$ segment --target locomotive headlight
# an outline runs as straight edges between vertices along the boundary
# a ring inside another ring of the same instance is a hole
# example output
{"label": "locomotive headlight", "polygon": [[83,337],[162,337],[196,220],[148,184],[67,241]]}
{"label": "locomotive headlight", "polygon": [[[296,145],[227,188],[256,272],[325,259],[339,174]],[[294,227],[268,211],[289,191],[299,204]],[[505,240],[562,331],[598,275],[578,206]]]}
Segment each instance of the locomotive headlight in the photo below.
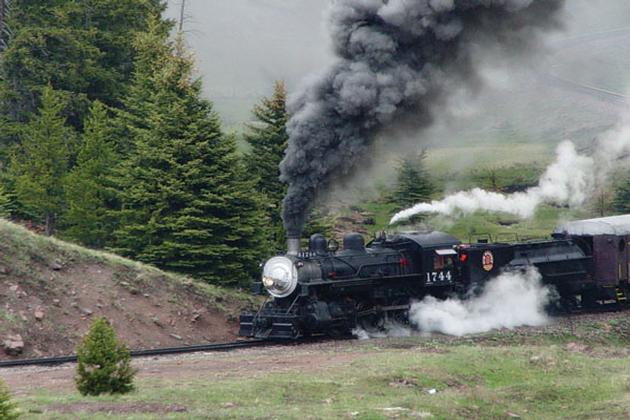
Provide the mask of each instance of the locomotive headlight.
{"label": "locomotive headlight", "polygon": [[262,283],[266,288],[270,288],[273,287],[274,283],[274,281],[272,278],[268,277],[263,277]]}
{"label": "locomotive headlight", "polygon": [[293,262],[288,258],[283,256],[279,256],[271,259],[265,264],[263,270],[262,283],[271,295],[278,298],[283,298],[291,295],[297,286],[298,275],[297,270]]}

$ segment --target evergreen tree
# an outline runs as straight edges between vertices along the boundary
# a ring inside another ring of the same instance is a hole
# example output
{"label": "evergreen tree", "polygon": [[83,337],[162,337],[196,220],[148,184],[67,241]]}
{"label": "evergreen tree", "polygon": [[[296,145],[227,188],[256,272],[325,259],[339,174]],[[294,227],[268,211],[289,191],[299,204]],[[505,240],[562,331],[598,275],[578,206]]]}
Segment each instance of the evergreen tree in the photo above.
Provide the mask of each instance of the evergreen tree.
{"label": "evergreen tree", "polygon": [[120,394],[128,393],[134,389],[133,382],[135,371],[130,364],[130,352],[123,343],[116,340],[114,330],[104,318],[97,318],[92,323],[88,333],[77,347],[77,367],[75,382],[81,395]]}
{"label": "evergreen tree", "polygon": [[111,142],[112,133],[106,109],[102,103],[96,101],[91,108],[91,113],[86,123],[83,139],[78,155],[76,164],[65,180],[65,189],[67,209],[63,219],[65,227],[64,236],[77,241],[87,246],[100,248],[105,245],[113,229],[110,212],[112,202],[115,196],[111,189],[110,176],[115,165],[116,161]]}
{"label": "evergreen tree", "polygon": [[155,75],[162,70],[168,61],[172,51],[168,41],[168,34],[163,31],[162,22],[158,19],[153,17],[148,19],[147,30],[136,35],[133,43],[135,60],[132,81],[123,102],[123,108],[115,110],[117,117],[114,121],[114,127],[116,140],[115,149],[118,154],[127,155],[135,147],[132,140],[148,128],[149,106],[151,96],[157,87]]}
{"label": "evergreen tree", "polygon": [[[133,94],[146,98],[143,106],[144,126],[133,129],[134,145],[130,158],[125,162],[120,183],[122,209],[120,213],[120,227],[115,233],[115,249],[124,254],[172,270],[195,275],[213,283],[232,284],[245,284],[256,270],[263,251],[266,221],[261,206],[261,199],[237,154],[235,139],[222,133],[219,121],[209,102],[201,98],[201,82],[192,78],[193,61],[184,51],[180,38],[176,46],[168,44],[168,56],[158,55],[160,66],[147,62],[140,65],[151,64],[151,69],[137,69],[137,74],[151,74],[148,80],[139,78]],[[146,45],[152,52],[160,49],[149,43]],[[145,86],[151,86],[151,91],[140,92]]]}
{"label": "evergreen tree", "polygon": [[630,176],[627,176],[617,187],[615,193],[613,201],[613,207],[616,212],[624,214],[630,214]]}
{"label": "evergreen tree", "polygon": [[[334,235],[334,218],[323,209],[319,208],[315,208],[311,210],[302,233],[302,239],[307,240],[312,235],[317,233],[322,234],[327,238],[332,238]],[[286,249],[286,241],[283,237],[283,243],[281,249]]]}
{"label": "evergreen tree", "polygon": [[397,182],[395,189],[392,195],[392,201],[400,208],[406,208],[415,204],[429,200],[434,190],[433,185],[427,172],[424,167],[424,162],[426,158],[426,150],[423,150],[416,158],[406,159],[402,161],[398,171]]}
{"label": "evergreen tree", "polygon": [[[70,125],[80,132],[91,101],[98,99],[109,106],[118,107],[130,83],[132,74],[134,55],[133,41],[136,34],[146,30],[148,17],[152,16],[160,20],[162,32],[166,35],[172,26],[171,22],[159,19],[166,6],[164,0],[86,0],[78,1],[56,0],[11,0],[5,12],[4,26],[8,29],[0,33],[0,46],[2,53],[0,64],[0,120],[10,124],[26,122],[39,106],[42,91],[49,83],[64,97],[66,105],[63,111]],[[17,139],[10,132],[3,132],[4,137],[0,142],[6,143]]]}
{"label": "evergreen tree", "polygon": [[47,235],[53,235],[56,220],[63,208],[63,179],[67,174],[70,151],[74,136],[71,130],[65,126],[65,120],[60,114],[63,104],[51,87],[46,87],[43,93],[41,107],[38,114],[20,131],[20,145],[13,157],[11,164],[11,169],[15,179],[15,190],[20,204],[45,222]]}
{"label": "evergreen tree", "polygon": [[5,384],[0,380],[0,419],[7,420],[11,420],[19,418],[19,412],[18,414],[16,403],[12,402],[10,393]]}
{"label": "evergreen tree", "polygon": [[262,192],[265,196],[267,214],[271,222],[271,231],[276,247],[284,248],[284,231],[281,216],[282,201],[286,191],[286,185],[280,182],[279,164],[283,158],[288,140],[288,135],[286,129],[286,124],[288,120],[288,113],[286,107],[286,91],[284,83],[277,81],[274,86],[274,90],[271,98],[263,98],[260,103],[255,106],[252,112],[256,121],[248,126],[250,131],[245,138],[252,149],[246,157],[248,173],[257,179],[257,190]]}
{"label": "evergreen tree", "polygon": [[12,212],[13,206],[9,196],[6,192],[4,186],[0,184],[0,218],[9,218]]}

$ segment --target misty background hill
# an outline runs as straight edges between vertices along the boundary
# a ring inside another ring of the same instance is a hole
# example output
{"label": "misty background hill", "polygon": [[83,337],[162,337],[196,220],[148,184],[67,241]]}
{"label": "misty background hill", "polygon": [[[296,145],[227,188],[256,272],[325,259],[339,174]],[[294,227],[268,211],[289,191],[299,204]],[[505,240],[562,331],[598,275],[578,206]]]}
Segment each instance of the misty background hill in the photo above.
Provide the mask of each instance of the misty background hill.
{"label": "misty background hill", "polygon": [[[583,90],[576,86],[567,86],[565,81],[603,89],[623,96],[630,80],[630,26],[626,23],[630,12],[630,4],[623,0],[571,0],[566,3],[565,31],[550,36],[535,59],[520,63],[494,62],[490,56],[485,74],[486,87],[475,97],[456,98],[454,106],[437,123],[434,128],[421,134],[407,133],[413,144],[431,145],[448,143],[454,145],[537,143],[554,145],[567,137],[584,145],[617,121],[622,104],[613,97]],[[323,69],[333,58],[326,29],[326,1],[298,0],[219,0],[215,1],[187,0],[184,26],[189,44],[196,53],[200,73],[204,78],[206,96],[213,101],[225,124],[238,129],[249,120],[251,107],[262,97],[269,94],[274,80],[281,79],[287,83],[289,93],[296,90],[306,77]],[[178,19],[181,0],[170,0],[168,13],[171,18]]]}

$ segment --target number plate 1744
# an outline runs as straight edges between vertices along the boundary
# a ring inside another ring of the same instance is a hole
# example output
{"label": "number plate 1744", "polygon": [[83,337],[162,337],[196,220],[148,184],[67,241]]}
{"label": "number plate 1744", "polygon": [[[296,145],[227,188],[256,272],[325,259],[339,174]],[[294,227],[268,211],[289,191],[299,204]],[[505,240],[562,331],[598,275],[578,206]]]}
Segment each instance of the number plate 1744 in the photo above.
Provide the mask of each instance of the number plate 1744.
{"label": "number plate 1744", "polygon": [[426,284],[429,285],[439,284],[452,283],[453,277],[451,271],[429,272],[426,273]]}

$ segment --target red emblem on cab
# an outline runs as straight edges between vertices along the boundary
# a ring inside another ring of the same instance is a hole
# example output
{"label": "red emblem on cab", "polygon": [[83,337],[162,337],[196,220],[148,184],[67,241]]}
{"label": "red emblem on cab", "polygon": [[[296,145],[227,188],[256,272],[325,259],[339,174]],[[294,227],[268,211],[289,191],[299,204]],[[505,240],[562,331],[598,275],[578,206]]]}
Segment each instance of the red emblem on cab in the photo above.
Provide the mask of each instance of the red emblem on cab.
{"label": "red emblem on cab", "polygon": [[490,251],[485,251],[482,256],[482,267],[485,271],[489,272],[490,270],[491,272],[494,267],[494,256],[492,252]]}

